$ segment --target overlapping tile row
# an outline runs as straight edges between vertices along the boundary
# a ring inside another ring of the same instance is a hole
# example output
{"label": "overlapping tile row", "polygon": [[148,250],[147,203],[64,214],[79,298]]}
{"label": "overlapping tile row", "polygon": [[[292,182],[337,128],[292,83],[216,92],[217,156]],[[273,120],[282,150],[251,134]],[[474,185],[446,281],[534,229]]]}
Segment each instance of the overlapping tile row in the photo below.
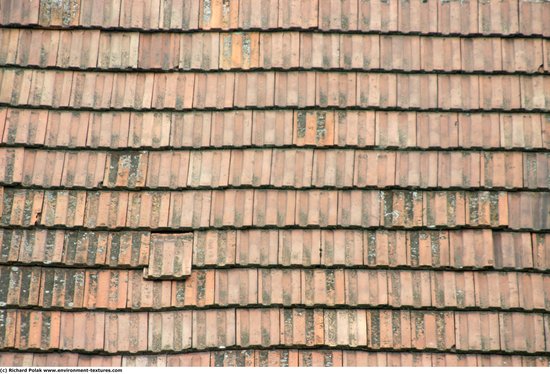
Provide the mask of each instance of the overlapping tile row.
{"label": "overlapping tile row", "polygon": [[0,184],[47,187],[124,188],[159,188],[178,189],[188,187],[206,187],[219,188],[231,186],[316,188],[327,187],[336,188],[395,187],[418,188],[507,189],[524,190],[533,189],[546,190],[550,188],[550,153],[435,151],[386,151],[368,150],[278,149],[254,148],[235,150],[109,152],[103,151],[62,151],[4,147],[0,151]]}
{"label": "overlapping tile row", "polygon": [[151,192],[17,189],[5,187],[1,191],[3,204],[1,226],[29,227],[34,225],[97,228],[157,228],[190,229],[216,227],[334,227],[366,228],[373,227],[507,227],[514,229],[548,230],[550,218],[550,193],[544,192],[457,191],[355,190],[228,189],[224,190],[194,190],[167,192]]}
{"label": "overlapping tile row", "polygon": [[549,41],[545,39],[529,38],[473,38],[335,33],[328,34],[304,32],[272,32],[194,33],[190,34],[170,33],[108,32],[104,31],[19,29],[0,29],[0,40],[8,47],[0,52],[0,65],[59,67],[81,69],[118,69],[201,70],[205,71],[223,69],[309,69],[380,70],[468,72],[511,72],[542,73],[550,70]]}
{"label": "overlapping tile row", "polygon": [[461,149],[550,150],[550,116],[545,114],[525,113],[497,113],[409,112],[358,110],[262,110],[208,111],[178,113],[160,112],[102,112],[32,109],[0,108],[0,143],[6,145],[22,145],[51,148],[130,149],[232,148],[255,147],[277,148],[290,146],[309,147],[382,148],[416,149]]}
{"label": "overlapping tile row", "polygon": [[205,308],[235,306],[256,307],[260,306],[315,307],[343,307],[355,309],[368,307],[461,310],[465,309],[488,310],[517,310],[546,312],[550,306],[550,274],[482,271],[384,270],[349,269],[277,269],[263,268],[194,270],[185,281],[165,280],[154,283],[143,279],[143,272],[139,270],[111,270],[51,268],[0,266],[0,305],[13,308],[32,307],[51,309],[76,310],[83,309],[134,310],[182,308]]}
{"label": "overlapping tile row", "polygon": [[548,358],[542,356],[499,354],[469,354],[418,352],[378,352],[359,350],[316,349],[250,349],[242,350],[208,351],[174,354],[155,354],[141,355],[137,354],[113,355],[108,356],[72,353],[24,353],[8,352],[0,354],[0,365],[9,367],[18,366],[118,366],[161,367],[183,366],[188,367],[198,366],[231,367],[237,366],[242,367],[335,367],[344,366],[349,367],[362,366],[508,366],[546,367],[549,363]]}
{"label": "overlapping tile row", "polygon": [[[550,100],[545,94],[550,88],[550,75],[498,75],[337,72],[316,72],[312,71],[272,72],[162,73],[134,73],[80,72],[53,70],[5,68],[0,71],[0,104],[91,109],[208,109],[286,107],[308,108],[312,107],[432,109],[455,110],[501,110],[546,111],[550,109]],[[209,94],[214,89],[217,95]]]}
{"label": "overlapping tile row", "polygon": [[[304,229],[279,230],[275,229],[247,230],[209,230],[193,232],[193,268],[256,267],[267,267],[388,268],[527,270],[546,273],[550,264],[550,234],[519,232],[493,231],[487,229],[445,230],[360,230],[340,229],[336,230]],[[33,229],[0,229],[1,264],[21,265],[38,264],[42,266],[96,268],[140,269],[148,265],[150,240],[149,232],[109,232],[80,230],[76,231]]]}
{"label": "overlapping tile row", "polygon": [[[364,347],[372,349],[407,350],[420,350],[425,349],[439,351],[477,352],[544,353],[549,343],[544,335],[550,322],[548,315],[538,313],[438,311],[322,309],[281,308],[243,309],[228,308],[186,311],[154,312],[74,312],[19,310],[0,310],[2,329],[0,336],[0,345],[4,348],[12,348],[24,350],[52,350],[102,352],[110,353],[169,352],[197,349],[202,350],[221,346],[229,348],[236,347]],[[82,334],[84,328],[87,332],[86,336]]]}
{"label": "overlapping tile row", "polygon": [[[550,266],[550,234],[519,232],[493,231],[487,229],[445,230],[360,230],[340,229],[336,230],[302,229],[280,230],[276,229],[246,230],[209,230],[193,232],[193,268],[258,267],[284,268],[288,267],[365,268],[478,269],[547,271]],[[42,266],[96,268],[140,269],[148,265],[150,241],[150,236],[148,232],[68,231],[56,229],[0,229],[1,264],[20,265],[37,264]]]}
{"label": "overlapping tile row", "polygon": [[550,13],[550,7],[544,2],[532,0],[514,0],[495,4],[479,0],[473,0],[466,3],[455,1],[441,2],[436,0],[403,2],[396,0],[325,0],[262,0],[258,1],[248,0],[235,1],[203,0],[190,2],[183,0],[158,0],[134,4],[129,0],[103,0],[99,2],[90,0],[64,0],[57,2],[45,0],[35,0],[22,4],[16,0],[4,0],[0,25],[12,24],[71,27],[75,26],[153,30],[242,29],[287,29],[291,28],[329,30],[456,34],[550,35],[550,30],[545,21]]}

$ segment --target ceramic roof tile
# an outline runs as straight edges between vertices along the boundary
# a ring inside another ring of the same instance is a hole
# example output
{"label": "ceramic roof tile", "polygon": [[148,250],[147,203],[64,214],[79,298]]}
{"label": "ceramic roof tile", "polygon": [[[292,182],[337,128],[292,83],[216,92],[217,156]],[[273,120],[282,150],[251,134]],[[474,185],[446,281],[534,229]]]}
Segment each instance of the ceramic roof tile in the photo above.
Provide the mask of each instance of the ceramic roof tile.
{"label": "ceramic roof tile", "polygon": [[550,307],[548,198],[548,129],[547,28],[543,21],[550,9],[545,2],[527,0],[503,2],[318,0],[202,1],[164,0],[130,2],[126,0],[34,0],[23,4],[9,0],[0,3],[0,41],[5,47],[0,54],[0,212],[0,347],[0,364],[38,366],[267,366],[405,366],[486,365],[547,366],[549,318],[543,314]]}

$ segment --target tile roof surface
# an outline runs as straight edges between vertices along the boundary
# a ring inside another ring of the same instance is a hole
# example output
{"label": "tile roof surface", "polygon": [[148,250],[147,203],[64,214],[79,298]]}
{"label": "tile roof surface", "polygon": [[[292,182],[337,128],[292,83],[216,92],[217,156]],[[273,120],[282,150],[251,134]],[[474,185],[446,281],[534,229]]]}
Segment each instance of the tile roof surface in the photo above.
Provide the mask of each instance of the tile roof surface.
{"label": "tile roof surface", "polygon": [[550,2],[537,0],[26,0],[0,0],[0,366],[550,366]]}

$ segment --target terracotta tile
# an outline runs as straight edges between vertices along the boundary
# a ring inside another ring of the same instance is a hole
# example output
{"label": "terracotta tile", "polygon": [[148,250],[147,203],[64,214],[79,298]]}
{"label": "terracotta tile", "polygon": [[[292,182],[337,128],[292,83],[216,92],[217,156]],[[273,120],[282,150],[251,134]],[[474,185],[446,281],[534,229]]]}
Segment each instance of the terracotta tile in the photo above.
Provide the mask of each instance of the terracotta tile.
{"label": "terracotta tile", "polygon": [[230,226],[235,227],[251,226],[255,215],[254,208],[254,199],[255,191],[251,190],[219,190],[212,192],[212,207],[210,215],[210,225],[214,227]]}
{"label": "terracotta tile", "polygon": [[174,29],[193,30],[198,28],[199,2],[187,2],[183,0],[177,0],[173,1],[165,0],[161,0],[160,6],[159,27],[165,29]]}
{"label": "terracotta tile", "polygon": [[[104,180],[104,175],[107,155],[103,152],[66,152],[63,167],[63,172],[60,185],[71,187],[82,187],[91,188],[101,186]],[[43,186],[55,185],[55,177],[50,182],[47,177]],[[35,170],[43,166],[35,164]],[[47,157],[46,160],[54,158],[52,157]],[[41,156],[39,153],[37,156]]]}
{"label": "terracotta tile", "polygon": [[396,147],[403,148],[416,146],[416,127],[417,119],[415,113],[397,112],[391,112],[381,111],[376,113],[376,130],[375,145],[383,147]]}
{"label": "terracotta tile", "polygon": [[157,352],[166,350],[175,351],[191,348],[192,338],[192,311],[172,311],[166,312],[149,313],[148,324],[148,340],[147,347],[149,351]]}
{"label": "terracotta tile", "polygon": [[174,228],[183,228],[185,227],[190,228],[207,227],[210,217],[210,212],[212,204],[212,195],[211,191],[187,191],[183,192],[170,192],[170,206],[169,210],[170,214],[168,225]]}
{"label": "terracotta tile", "polygon": [[238,248],[236,255],[236,263],[243,265],[249,265],[251,264],[267,266],[277,264],[279,234],[278,230],[240,230],[236,232],[237,240],[236,248]]}
{"label": "terracotta tile", "polygon": [[[0,163],[3,167],[3,170],[0,169],[0,179],[7,184],[19,184],[23,182],[23,179],[28,179],[27,174],[28,165],[27,159],[31,159],[30,168],[34,165],[33,159],[34,151],[27,151],[23,148],[4,148],[0,150]],[[25,176],[22,174],[25,173]]]}
{"label": "terracotta tile", "polygon": [[437,107],[437,96],[439,95],[437,85],[437,77],[433,75],[418,74],[412,75],[399,74],[397,77],[397,102],[396,106],[404,108],[420,108],[424,109]]}
{"label": "terracotta tile", "polygon": [[47,308],[61,308],[65,309],[82,308],[85,290],[85,270],[61,269],[44,269],[42,273],[40,289],[40,306]]}
{"label": "terracotta tile", "polygon": [[172,286],[172,299],[171,304],[173,307],[192,306],[196,306],[201,307],[209,305],[214,305],[215,299],[214,287],[215,287],[215,270],[200,270],[198,271],[193,271],[189,277],[184,281],[171,282]]}
{"label": "terracotta tile", "polygon": [[123,352],[130,352],[132,353],[146,351],[148,347],[148,329],[140,328],[148,324],[148,313],[142,312],[137,313],[105,313],[105,351],[110,353]]}
{"label": "terracotta tile", "polygon": [[300,58],[300,67],[307,68],[314,68],[329,69],[339,67],[341,55],[340,54],[340,35],[336,34],[312,34],[300,33],[300,40],[301,51]]}
{"label": "terracotta tile", "polygon": [[31,365],[42,366],[77,366],[79,359],[78,354],[68,353],[53,353],[35,354],[34,359]]}
{"label": "terracotta tile", "polygon": [[305,46],[301,40],[301,35],[297,32],[278,32],[276,33],[260,33],[260,39],[259,66],[266,69],[273,68],[281,68],[286,69],[305,66],[300,59],[306,52]]}
{"label": "terracotta tile", "polygon": [[80,7],[80,0],[66,0],[56,3],[49,3],[51,2],[40,0],[40,9],[38,21],[41,26],[71,26],[78,25],[79,21]]}
{"label": "terracotta tile", "polygon": [[497,268],[529,268],[533,267],[533,247],[531,241],[530,235],[526,233],[498,232],[493,233],[494,247],[494,266]]}
{"label": "terracotta tile", "polygon": [[486,3],[479,1],[479,31],[484,34],[513,34],[518,32],[519,23],[517,6],[513,3],[494,4]]}
{"label": "terracotta tile", "polygon": [[148,267],[144,269],[144,278],[156,278],[179,279],[190,275],[192,262],[193,235],[190,233],[188,234],[153,234],[151,238],[151,251],[150,253]]}
{"label": "terracotta tile", "polygon": [[289,226],[295,224],[296,192],[287,190],[254,190],[254,202],[253,213],[254,211],[253,224],[256,226]]}
{"label": "terracotta tile", "polygon": [[341,34],[340,37],[340,58],[339,67],[349,69],[353,68],[355,69],[380,68],[380,40],[378,35],[351,35]]}
{"label": "terracotta tile", "polygon": [[392,70],[412,71],[420,70],[420,38],[417,36],[409,36],[393,35],[391,36],[382,36],[380,39],[380,63],[385,69]]}
{"label": "terracotta tile", "polygon": [[196,69],[217,69],[219,65],[220,37],[220,33],[195,33],[191,34],[179,34],[179,57],[176,66],[183,70]]}
{"label": "terracotta tile", "polygon": [[520,83],[518,77],[510,76],[482,76],[479,81],[480,89],[480,107],[484,109],[496,108],[511,109],[515,109],[520,108]]}
{"label": "terracotta tile", "polygon": [[[234,77],[233,73],[225,74],[196,74],[194,93],[194,97],[191,95],[185,98],[185,107],[189,107],[193,106],[199,108],[222,108],[231,106],[233,102],[234,81]],[[216,87],[218,87],[218,95],[207,95],[208,92]],[[183,102],[181,98],[179,102]]]}
{"label": "terracotta tile", "polygon": [[322,30],[356,30],[358,21],[357,16],[357,1],[351,0],[340,1],[330,0],[331,1],[319,2],[319,28]]}
{"label": "terracotta tile", "polygon": [[521,86],[521,107],[528,110],[539,109],[544,110],[549,108],[550,104],[544,93],[548,90],[550,82],[542,76],[532,76],[528,78],[524,77],[519,78]]}
{"label": "terracotta tile", "polygon": [[302,303],[308,306],[325,305],[333,306],[345,304],[345,286],[344,271],[341,269],[315,269],[313,270],[302,270],[302,277],[301,287],[302,291]]}
{"label": "terracotta tile", "polygon": [[[144,36],[140,37],[140,34],[134,32],[120,33],[108,33],[102,32],[100,35],[99,44],[99,48],[97,64],[99,68],[117,68],[122,69],[142,67],[145,58],[138,54],[140,42],[140,39],[143,40]],[[161,45],[159,41],[157,41],[156,45]],[[141,65],[138,65],[138,61],[140,61]]]}
{"label": "terracotta tile", "polygon": [[301,270],[297,269],[260,269],[258,277],[258,303],[265,305],[277,305],[290,306],[302,304],[301,279]]}
{"label": "terracotta tile", "polygon": [[543,136],[545,132],[543,126],[546,125],[543,118],[539,116],[531,114],[516,115],[512,114],[502,115],[501,114],[500,129],[501,136],[500,137],[501,145],[506,148],[524,148],[528,149],[542,147],[544,143],[539,134],[542,132]]}
{"label": "terracotta tile", "polygon": [[123,113],[93,113],[90,117],[87,136],[86,139],[86,146],[95,148],[97,147],[116,148],[128,147],[128,138],[130,122],[130,115]]}
{"label": "terracotta tile", "polygon": [[362,232],[355,230],[323,230],[321,233],[322,237],[321,246],[322,251],[321,258],[323,264],[331,266],[332,265],[341,265],[354,266],[363,264],[363,250],[364,246]]}
{"label": "terracotta tile", "polygon": [[355,350],[343,350],[343,362],[344,366],[356,367],[377,366],[386,366],[387,362],[387,352],[371,352]]}
{"label": "terracotta tile", "polygon": [[2,225],[32,226],[40,221],[42,212],[42,205],[44,198],[44,192],[39,190],[19,190],[6,188],[3,190],[2,205]]}
{"label": "terracotta tile", "polygon": [[412,231],[407,234],[407,243],[410,259],[406,262],[412,266],[431,266],[435,267],[444,266],[450,266],[449,257],[449,232],[445,231]]}
{"label": "terracotta tile", "polygon": [[358,8],[359,12],[358,17],[358,29],[364,31],[370,30],[377,31],[382,31],[386,32],[391,31],[397,31],[399,26],[398,23],[398,2],[386,2],[378,0],[372,1],[366,1],[362,0],[358,2]]}
{"label": "terracotta tile", "polygon": [[[154,74],[154,82],[153,86],[151,107],[157,109],[173,108],[178,110],[191,108],[193,105],[194,88],[195,82],[199,78],[196,78],[194,73],[179,73],[175,74],[163,73]],[[151,86],[149,83],[147,87]]]}
{"label": "terracotta tile", "polygon": [[198,112],[190,113],[177,113],[173,115],[170,130],[170,146],[177,147],[192,147],[196,148],[210,145],[211,129],[211,114]]}
{"label": "terracotta tile", "polygon": [[186,187],[187,185],[188,172],[190,153],[189,151],[173,151],[169,152],[151,152],[148,154],[147,177],[145,184],[147,187],[156,188],[161,187],[174,189]]}
{"label": "terracotta tile", "polygon": [[236,240],[236,232],[227,230],[215,231],[208,230],[210,231],[199,231],[194,233],[194,237],[193,260],[193,264],[201,266],[202,265],[211,265],[215,264],[221,266],[235,264]]}
{"label": "terracotta tile", "polygon": [[256,68],[260,67],[259,61],[260,49],[260,37],[258,32],[246,32],[242,33],[224,33],[220,34],[220,69],[229,69],[233,68],[246,69]]}
{"label": "terracotta tile", "polygon": [[421,57],[419,65],[419,69],[430,71],[459,71],[464,69],[461,64],[461,39],[456,37],[424,37],[420,39],[420,53]]}
{"label": "terracotta tile", "polygon": [[32,71],[28,70],[27,71],[19,70],[7,69],[2,72],[2,76],[0,102],[14,104],[27,104],[29,100],[29,96],[31,88],[32,78]]}
{"label": "terracotta tile", "polygon": [[194,187],[216,187],[229,185],[229,180],[231,152],[226,150],[222,150],[218,151],[189,152],[189,160],[187,185]]}
{"label": "terracotta tile", "polygon": [[236,344],[241,347],[260,346],[271,346],[279,344],[280,336],[279,327],[280,329],[280,314],[278,309],[240,309],[236,311]]}
{"label": "terracotta tile", "polygon": [[479,16],[478,1],[473,1],[468,3],[448,2],[450,3],[438,3],[438,32],[445,34],[463,34],[478,33],[478,22]]}
{"label": "terracotta tile", "polygon": [[[59,102],[59,104],[49,104],[49,98],[43,95],[41,102],[37,102],[36,104],[59,106],[69,106],[77,108],[107,108],[111,107],[113,90],[120,89],[125,86],[119,83],[115,84],[114,79],[119,77],[122,81],[124,75],[115,75],[111,73],[76,72],[69,81],[67,74],[57,77],[56,82],[64,83],[58,79],[70,82],[70,95],[69,100]],[[52,91],[55,89],[52,86]]]}
{"label": "terracotta tile", "polygon": [[519,3],[519,32],[527,35],[534,34],[549,36],[550,32],[544,22],[545,17],[549,14],[550,10],[546,3],[542,3],[540,4],[523,1]]}
{"label": "terracotta tile", "polygon": [[[5,263],[17,262],[23,247],[22,244],[22,239],[26,232],[22,230],[2,229],[0,232],[0,246],[1,244],[0,260]],[[23,255],[20,261],[24,262],[28,261],[27,256]],[[25,249],[28,251],[33,249],[29,244]]]}
{"label": "terracotta tile", "polygon": [[[66,170],[71,173],[72,164],[65,164],[64,158],[71,154],[67,153],[52,151],[48,151],[25,149],[24,162],[19,163],[23,168],[24,173],[21,180],[23,185],[32,186],[44,186],[46,187],[62,185],[62,172]],[[9,156],[8,159],[8,171],[13,170],[14,173],[17,173],[17,169],[12,167],[9,162]],[[104,159],[102,164],[99,165],[100,170],[104,168]],[[9,155],[10,150],[8,148],[7,153]],[[89,164],[86,166],[93,166]]]}
{"label": "terracotta tile", "polygon": [[[155,94],[154,89],[154,79],[155,75],[152,73],[144,73],[140,74],[130,73],[120,73],[114,75],[113,90],[110,102],[110,106],[117,109],[126,108],[133,108],[137,109],[148,108],[157,104],[158,101],[152,104],[153,95]],[[155,99],[160,100],[156,95]],[[168,95],[172,94],[168,91]]]}
{"label": "terracotta tile", "polygon": [[254,6],[255,2],[251,0],[244,0],[239,3],[239,27],[246,29],[254,28],[269,29],[276,28],[278,19],[278,1],[274,0],[262,0],[259,6]]}
{"label": "terracotta tile", "polygon": [[97,67],[100,37],[100,31],[98,30],[91,31],[77,30],[73,30],[65,32],[60,32],[60,41],[59,48],[57,51],[57,66],[66,67],[93,68]]}
{"label": "terracotta tile", "polygon": [[541,153],[523,153],[523,186],[527,188],[547,188],[550,184],[550,159],[547,154]]}
{"label": "terracotta tile", "polygon": [[321,232],[318,230],[281,230],[279,233],[279,265],[287,266],[298,265],[308,266],[321,264],[322,252],[318,250],[321,246]]}
{"label": "terracotta tile", "polygon": [[[478,76],[470,75],[439,75],[437,78],[438,86],[437,90],[438,106],[441,109],[478,109],[480,105],[480,90],[481,83]],[[490,83],[483,92],[490,94],[488,91],[494,87]]]}
{"label": "terracotta tile", "polygon": [[[547,292],[549,282],[548,277],[542,274],[515,273],[516,277],[509,276],[509,278],[513,278],[513,280],[517,280],[517,284],[519,285],[519,291],[514,289],[510,292],[512,296],[519,297],[519,306],[526,310],[547,310],[548,306],[550,303],[549,296]],[[511,279],[508,283],[512,283]],[[509,273],[510,275],[514,273]]]}
{"label": "terracotta tile", "polygon": [[345,271],[346,291],[346,298],[345,303],[354,306],[377,306],[388,305],[388,276],[386,270],[375,271],[359,269],[350,270]]}
{"label": "terracotta tile", "polygon": [[397,106],[397,75],[388,73],[381,74],[379,73],[357,73],[357,106],[364,107],[379,107],[384,108]]}
{"label": "terracotta tile", "polygon": [[319,27],[319,0],[313,0],[304,2],[297,0],[280,0],[279,5],[278,27],[281,28],[300,27],[308,29]]}
{"label": "terracotta tile", "polygon": [[[167,366],[173,366],[180,367],[178,366],[195,367],[200,367],[209,366],[210,360],[210,352],[200,352],[196,353],[189,353],[170,355],[166,355],[167,362]],[[141,366],[140,364],[135,366]]]}
{"label": "terracotta tile", "polygon": [[437,186],[438,171],[437,166],[439,153],[423,151],[419,152],[413,151],[409,151],[405,152],[396,152],[395,181],[395,185],[403,187],[420,187],[424,188]]}
{"label": "terracotta tile", "polygon": [[[15,336],[15,348],[22,350],[34,349],[43,350],[58,349],[60,346],[60,312],[35,311],[27,310],[19,310],[17,313],[17,322]],[[11,328],[8,324],[7,328]]]}
{"label": "terracotta tile", "polygon": [[273,152],[272,162],[269,168],[271,172],[270,184],[277,187],[305,187],[312,186],[313,168],[314,164],[313,157],[314,153],[313,150],[275,149]]}
{"label": "terracotta tile", "polygon": [[508,202],[510,214],[509,215],[509,226],[512,228],[524,228],[543,229],[548,227],[548,209],[546,209],[548,202],[548,194],[544,192],[538,193],[523,192],[521,193],[509,193]]}
{"label": "terracotta tile", "polygon": [[433,33],[437,32],[438,24],[438,3],[434,1],[427,1],[425,2],[416,0],[409,3],[399,3],[399,22],[398,27],[401,32],[410,32]]}
{"label": "terracotta tile", "polygon": [[216,352],[212,353],[211,362],[211,366],[220,367],[253,367],[255,358],[253,350],[242,350],[238,351],[232,350],[233,351]]}
{"label": "terracotta tile", "polygon": [[503,71],[502,61],[503,61],[501,42],[502,39],[498,38],[463,38],[460,40],[461,44],[460,48],[462,59],[462,70],[469,72],[486,72]]}
{"label": "terracotta tile", "polygon": [[456,348],[459,350],[481,350],[485,351],[496,350],[500,350],[500,334],[502,330],[499,327],[499,314],[492,312],[455,312],[456,342]]}
{"label": "terracotta tile", "polygon": [[214,113],[212,120],[212,128],[210,142],[211,146],[241,146],[251,144],[252,130],[253,123],[251,111],[242,111],[238,111],[222,112]]}
{"label": "terracotta tile", "polygon": [[238,28],[239,3],[232,4],[224,3],[220,0],[209,1],[202,0],[200,3],[199,27],[206,29],[227,29]]}
{"label": "terracotta tile", "polygon": [[[56,66],[57,55],[60,39],[60,35],[59,31],[25,30],[21,30],[18,35],[12,35],[19,39],[17,58],[12,63],[24,66],[38,66],[43,67],[52,66]],[[30,51],[38,51],[35,53],[30,53]]]}
{"label": "terracotta tile", "polygon": [[144,355],[142,356],[121,356],[121,364],[118,366],[131,367],[167,367],[167,355]]}
{"label": "terracotta tile", "polygon": [[218,310],[213,309],[209,310],[199,310],[193,311],[193,334],[192,347],[199,349],[214,347],[230,347],[236,345],[236,339],[235,335],[236,327],[236,313],[235,309],[230,309]]}
{"label": "terracotta tile", "polygon": [[[126,308],[130,308],[134,310],[138,310],[142,308],[149,308],[154,309],[167,308],[172,306],[173,290],[179,282],[174,282],[165,280],[153,282],[143,278],[143,271],[133,270],[128,272],[128,288],[126,302]],[[188,303],[192,304],[193,303],[190,299]]]}
{"label": "terracotta tile", "polygon": [[258,303],[258,273],[256,269],[233,269],[229,270],[217,270],[215,277],[215,295],[214,304],[224,306],[231,305],[253,305]]}
{"label": "terracotta tile", "polygon": [[478,273],[466,272],[431,272],[432,296],[432,305],[439,308],[449,307],[465,309],[473,307],[476,303],[476,298],[479,296],[477,288],[478,284],[474,282],[474,276]]}
{"label": "terracotta tile", "polygon": [[294,128],[294,143],[298,145],[319,145],[317,146],[332,145],[334,142],[334,112],[329,112],[300,111],[295,113]]}
{"label": "terracotta tile", "polygon": [[140,1],[136,5],[126,0],[121,0],[120,21],[120,27],[127,27],[135,28],[154,29],[159,27],[160,0],[155,0],[151,2]]}
{"label": "terracotta tile", "polygon": [[431,275],[436,274],[425,271],[392,271],[388,271],[386,278],[388,279],[388,288],[390,291],[389,305],[396,307],[410,306],[417,307],[417,308],[431,306],[432,304],[430,291],[431,287]]}
{"label": "terracotta tile", "polygon": [[90,309],[100,308],[105,309],[124,309],[127,304],[128,276],[128,271],[106,270],[91,270],[86,272],[84,300],[83,303],[84,307]]}
{"label": "terracotta tile", "polygon": [[274,105],[278,107],[294,107],[298,106],[298,100],[300,99],[299,82],[299,72],[275,72],[275,86],[276,88]]}
{"label": "terracotta tile", "polygon": [[435,312],[411,311],[412,346],[417,349],[447,349],[455,347],[455,316],[453,312]]}
{"label": "terracotta tile", "polygon": [[114,192],[91,192],[87,193],[87,197],[84,221],[84,227],[108,227],[112,228],[125,226],[126,222],[126,215],[129,196],[127,192]]}
{"label": "terracotta tile", "polygon": [[85,1],[81,3],[80,14],[80,23],[84,26],[94,26],[115,27],[119,26],[121,0],[99,0],[97,3],[91,4]]}
{"label": "terracotta tile", "polygon": [[482,186],[489,187],[519,188],[523,187],[523,180],[522,175],[527,172],[527,167],[524,171],[522,155],[519,153],[513,152],[502,152],[494,153],[484,152],[482,155],[482,165],[481,172]]}
{"label": "terracotta tile", "polygon": [[[104,329],[105,325],[105,313],[101,312],[79,312],[75,313],[60,313],[60,341],[59,348],[69,350],[81,350],[92,351],[103,350],[105,333]],[[86,334],[81,333],[86,330]]]}
{"label": "terracotta tile", "polygon": [[415,227],[422,226],[422,195],[416,191],[380,191],[381,203],[381,218],[381,223],[385,226],[402,227]]}
{"label": "terracotta tile", "polygon": [[364,251],[364,264],[372,266],[391,266],[389,267],[401,266],[407,263],[407,251],[406,236],[404,232],[397,231],[378,230],[374,231],[365,231],[364,242],[366,244]]}
{"label": "terracotta tile", "polygon": [[136,192],[129,195],[129,200],[126,225],[130,227],[146,227],[151,228],[164,227],[168,227],[170,200],[170,194],[167,192]]}
{"label": "terracotta tile", "polygon": [[0,111],[0,126],[3,130],[2,143],[9,144],[26,144],[39,145],[44,144],[45,138],[47,121],[48,117],[48,112],[44,110],[35,111],[11,109],[6,109]]}
{"label": "terracotta tile", "polygon": [[303,345],[307,346],[320,345],[324,344],[325,340],[324,333],[324,317],[323,310],[319,309],[302,309],[295,308],[291,309],[280,309],[281,315],[280,317],[281,325],[280,329],[281,333],[281,343],[288,346],[295,345]]}
{"label": "terracotta tile", "polygon": [[337,209],[338,195],[337,191],[313,190],[308,191],[296,191],[296,200],[295,223],[300,226],[312,226],[319,227],[333,226],[337,224]]}
{"label": "terracotta tile", "polygon": [[282,111],[276,110],[278,111],[253,111],[253,124],[251,144],[256,146],[277,145],[277,146],[284,145],[293,144],[292,135],[293,137],[293,127],[287,123],[293,123],[293,112],[288,110]]}
{"label": "terracotta tile", "polygon": [[[469,147],[459,143],[460,135],[465,133],[470,135],[470,132],[462,131],[462,122],[459,122],[457,115],[449,113],[442,114],[436,113],[418,113],[417,122],[417,145],[422,148],[429,148],[433,147],[438,148],[446,148],[457,147],[460,145],[467,149]],[[497,125],[497,132],[498,130],[498,123]]]}
{"label": "terracotta tile", "polygon": [[545,338],[542,332],[544,328],[543,316],[539,314],[507,313],[499,313],[500,328],[501,334],[501,347],[505,352],[515,351],[519,351],[532,353],[537,352],[541,352],[545,350]]}
{"label": "terracotta tile", "polygon": [[544,71],[544,65],[543,42],[535,39],[514,38],[512,39],[502,39],[503,70],[510,72],[518,72],[516,71],[531,72]]}
{"label": "terracotta tile", "polygon": [[229,183],[233,186],[240,186],[244,185],[251,186],[262,186],[269,185],[271,164],[271,150],[261,150],[231,150],[231,164],[229,172]]}
{"label": "terracotta tile", "polygon": [[15,367],[24,366],[31,366],[33,363],[33,359],[35,355],[34,353],[9,352],[8,352],[4,352],[0,357],[0,365],[5,366]]}
{"label": "terracotta tile", "polygon": [[[396,154],[395,152],[365,151],[355,151],[353,186],[362,187],[372,186],[377,187],[386,187],[395,185],[395,176]],[[350,183],[346,185],[352,185]]]}
{"label": "terracotta tile", "polygon": [[[14,348],[20,344],[18,342],[16,346],[16,339],[15,341],[16,334],[18,314],[19,312],[15,310],[8,310],[4,309],[0,311],[0,345],[4,348]],[[20,334],[20,332],[17,333]]]}
{"label": "terracotta tile", "polygon": [[493,233],[489,230],[461,230],[459,231],[453,230],[449,232],[449,255],[452,266],[458,268],[467,267],[482,268],[495,266],[496,257],[493,248],[493,239],[496,247],[496,239],[493,238]]}
{"label": "terracotta tile", "polygon": [[[134,60],[135,53],[139,49],[139,54],[135,60],[135,66],[146,69],[155,69],[170,70],[178,67],[180,60],[180,36],[173,33],[164,33],[162,34],[139,34],[137,43],[132,41],[130,50],[132,60]],[[150,48],[155,45],[154,49]]]}
{"label": "terracotta tile", "polygon": [[534,267],[538,269],[545,268],[550,261],[550,239],[547,234],[541,234],[532,234],[533,252],[533,261]]}
{"label": "terracotta tile", "polygon": [[373,310],[367,312],[368,347],[373,348],[406,348],[411,346],[411,325],[410,312],[396,310],[392,311],[386,310]]}
{"label": "terracotta tile", "polygon": [[438,186],[442,188],[474,188],[480,186],[480,172],[481,166],[480,153],[476,152],[438,152]]}
{"label": "terracotta tile", "polygon": [[258,367],[294,367],[298,366],[298,362],[299,350],[274,350],[255,350],[255,362]]}
{"label": "terracotta tile", "polygon": [[[380,197],[377,191],[340,191],[338,198],[338,224],[344,226],[378,226],[380,219]],[[356,209],[353,208],[354,205]]]}
{"label": "terracotta tile", "polygon": [[333,310],[328,309],[324,311],[325,329],[325,344],[332,346],[348,346],[353,347],[362,346],[366,346],[367,342],[367,314],[365,310]]}
{"label": "terracotta tile", "polygon": [[453,191],[443,192],[442,191],[434,192],[424,192],[423,197],[424,214],[423,223],[429,227],[437,227],[446,226],[451,227],[464,225],[466,222],[465,193]]}
{"label": "terracotta tile", "polygon": [[501,145],[501,118],[499,114],[491,113],[484,113],[480,114],[476,113],[470,113],[466,114],[459,114],[457,122],[458,138],[458,143],[461,148],[499,148]]}
{"label": "terracotta tile", "polygon": [[[225,107],[236,107],[240,108],[251,107],[270,107],[276,105],[275,98],[278,94],[275,84],[276,76],[274,72],[252,72],[248,73],[235,73],[234,96]],[[283,74],[293,74],[291,73],[280,73]]]}
{"label": "terracotta tile", "polygon": [[16,306],[20,307],[27,306],[39,306],[39,298],[41,274],[40,268],[17,267],[15,266],[9,267],[3,265],[0,269],[0,277],[2,280],[2,285],[0,288],[0,305]]}
{"label": "terracotta tile", "polygon": [[39,0],[33,0],[28,3],[23,3],[13,0],[11,0],[2,5],[6,7],[6,12],[3,16],[1,20],[2,24],[37,24],[39,16]]}
{"label": "terracotta tile", "polygon": [[34,105],[38,105],[58,107],[68,106],[72,103],[71,92],[72,92],[73,74],[72,72],[39,71],[33,71],[31,85],[27,104]]}

